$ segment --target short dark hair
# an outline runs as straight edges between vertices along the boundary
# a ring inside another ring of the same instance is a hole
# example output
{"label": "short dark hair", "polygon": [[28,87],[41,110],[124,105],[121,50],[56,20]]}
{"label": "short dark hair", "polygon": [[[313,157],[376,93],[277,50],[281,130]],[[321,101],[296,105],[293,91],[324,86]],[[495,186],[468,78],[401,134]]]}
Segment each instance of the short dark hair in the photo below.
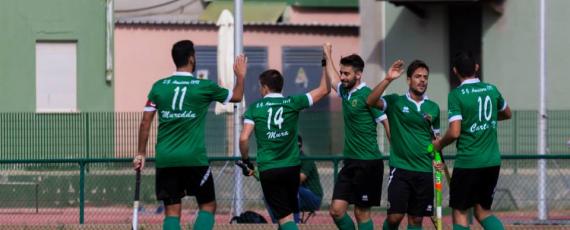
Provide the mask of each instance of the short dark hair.
{"label": "short dark hair", "polygon": [[283,88],[284,80],[284,79],[280,72],[274,69],[269,69],[260,74],[259,79],[260,83],[262,86],[264,85],[268,87],[272,92],[281,92]]}
{"label": "short dark hair", "polygon": [[413,73],[419,68],[425,68],[428,72],[429,74],[429,68],[425,62],[420,60],[415,60],[408,66],[407,71],[407,78],[412,77]]}
{"label": "short dark hair", "polygon": [[177,68],[179,68],[188,65],[188,61],[189,57],[193,57],[195,55],[195,51],[193,42],[189,40],[183,40],[174,44],[172,48],[171,53],[173,60]]}
{"label": "short dark hair", "polygon": [[464,77],[467,77],[475,75],[476,71],[476,62],[471,52],[463,52],[463,51],[456,54],[453,60],[453,67],[457,70],[458,74]]}
{"label": "short dark hair", "polygon": [[345,66],[351,66],[355,72],[356,71],[362,72],[364,68],[365,65],[363,60],[359,55],[355,54],[351,54],[351,55],[344,57],[340,60],[340,63]]}

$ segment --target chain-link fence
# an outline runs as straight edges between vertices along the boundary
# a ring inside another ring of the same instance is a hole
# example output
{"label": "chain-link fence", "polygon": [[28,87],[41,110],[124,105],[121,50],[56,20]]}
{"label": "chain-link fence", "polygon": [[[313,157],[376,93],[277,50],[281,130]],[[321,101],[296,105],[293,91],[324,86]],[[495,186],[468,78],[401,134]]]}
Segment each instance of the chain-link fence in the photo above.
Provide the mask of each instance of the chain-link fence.
{"label": "chain-link fence", "polygon": [[[79,224],[105,226],[109,225],[128,226],[131,220],[134,188],[134,173],[130,161],[136,152],[138,128],[142,113],[88,113],[64,114],[0,113],[0,230],[9,225],[58,225],[73,226]],[[536,154],[537,132],[537,113],[533,111],[515,111],[511,120],[501,122],[499,126],[499,140],[503,158],[501,173],[493,207],[507,224],[534,222],[537,215],[537,158]],[[299,129],[304,138],[304,150],[309,155],[308,159],[316,162],[324,193],[321,206],[307,222],[306,226],[328,226],[321,229],[329,229],[333,223],[328,213],[332,195],[335,175],[342,166],[341,154],[343,146],[344,125],[341,112],[305,112],[300,116]],[[570,218],[570,163],[568,142],[570,138],[570,111],[549,111],[548,138],[549,154],[543,157],[547,162],[547,178],[546,189],[550,223],[566,223]],[[227,224],[234,215],[236,195],[236,170],[233,159],[227,156],[232,154],[232,115],[212,115],[207,115],[206,132],[206,143],[215,181],[217,204],[216,224]],[[164,208],[154,197],[154,166],[151,161],[143,172],[140,217],[141,224],[149,226],[160,226],[164,213]],[[269,221],[259,182],[252,178],[243,178],[241,183],[242,193],[241,197],[242,211],[252,210],[262,215]],[[194,198],[184,199],[182,223],[193,223],[197,207]],[[383,184],[382,206],[373,209],[374,224],[383,223],[386,211],[386,185]],[[157,123],[153,122],[148,154],[153,157]],[[379,128],[379,144],[383,153],[389,152],[389,142],[384,139],[383,130]],[[451,146],[444,150],[446,156],[454,156],[456,147]],[[442,131],[447,128],[446,113],[442,111]],[[450,209],[444,209],[445,222],[450,224]],[[444,191],[444,207],[448,206],[447,187]],[[384,183],[387,182],[388,166],[385,160]],[[255,156],[255,145],[252,139],[250,154]],[[452,169],[453,158],[447,161]],[[431,226],[427,219],[424,225]]]}
{"label": "chain-link fence", "polygon": [[[123,112],[91,112],[93,113],[53,114],[29,113],[0,113],[0,159],[68,159],[91,158],[115,158],[132,157],[136,152],[138,137],[138,129],[143,113]],[[341,112],[306,111],[301,114],[299,121],[299,132],[304,138],[306,152],[312,155],[338,155],[342,152],[344,133],[344,124]],[[538,113],[534,111],[514,111],[512,119],[499,122],[498,134],[499,138],[499,145],[503,154],[537,154],[537,123]],[[228,156],[233,150],[233,115],[216,115],[211,111],[206,118],[205,139],[209,156]],[[548,111],[547,151],[552,154],[565,154],[570,152],[570,111]],[[387,154],[389,150],[389,143],[384,137],[384,130],[379,126],[378,134],[379,138],[379,144],[383,153]],[[150,157],[154,155],[154,148],[157,122],[155,121],[151,130],[148,147]],[[447,113],[442,110],[440,122],[442,131],[447,128]],[[455,146],[450,146],[445,150],[447,154],[455,155]],[[251,144],[251,152],[255,154],[255,144]]]}
{"label": "chain-link fence", "polygon": [[[3,170],[0,185],[0,222],[4,225],[32,225],[115,224],[127,224],[131,222],[134,187],[134,174],[130,159],[88,159],[83,160],[72,160],[0,161]],[[538,189],[536,164],[537,156],[518,156],[510,155],[503,163],[493,205],[499,217],[507,224],[520,224],[531,223],[537,216],[537,193]],[[548,166],[548,178],[546,187],[550,221],[562,221],[570,219],[570,156],[549,156],[547,160]],[[215,186],[217,204],[216,223],[220,224],[229,223],[234,213],[234,201],[236,197],[236,167],[232,158],[219,157],[210,159]],[[331,200],[335,176],[342,164],[341,157],[309,157],[304,160],[316,161],[321,184],[324,192],[322,205],[305,224],[333,224],[328,212]],[[150,161],[142,174],[141,191],[141,204],[139,222],[143,224],[161,224],[165,208],[155,199],[154,182],[155,171]],[[270,223],[270,218],[265,206],[260,184],[252,176],[241,180],[243,211],[250,210],[262,214]],[[386,212],[386,186],[388,169],[386,161],[381,206],[373,209],[373,221],[378,224],[383,222]],[[189,197],[183,200],[183,210],[182,223],[192,223],[196,215],[197,206],[194,198]],[[448,207],[448,186],[444,188],[444,207]],[[448,222],[450,209],[445,209],[444,213]],[[448,163],[451,169],[454,160],[448,159]]]}

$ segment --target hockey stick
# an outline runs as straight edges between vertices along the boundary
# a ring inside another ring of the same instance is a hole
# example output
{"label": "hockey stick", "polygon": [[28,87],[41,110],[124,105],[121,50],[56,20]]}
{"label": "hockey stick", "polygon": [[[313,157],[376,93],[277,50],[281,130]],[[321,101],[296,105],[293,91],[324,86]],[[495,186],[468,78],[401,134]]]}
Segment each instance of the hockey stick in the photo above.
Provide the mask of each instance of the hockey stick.
{"label": "hockey stick", "polygon": [[[437,230],[443,230],[442,209],[443,190],[442,192],[443,185],[442,184],[443,176],[441,171],[436,169],[434,175],[434,181],[435,203],[435,216],[432,216],[431,220]],[[431,156],[433,160],[434,164],[444,164],[444,172],[448,186],[450,182],[450,175],[447,166],[443,161],[442,154],[434,149],[433,144],[430,144],[427,149],[427,151]],[[424,113],[424,119],[428,122],[429,128],[431,129],[430,136],[435,140],[436,136],[431,119],[433,118],[426,113]]]}
{"label": "hockey stick", "polygon": [[[442,184],[443,176],[441,171],[439,170],[435,170],[435,174],[434,187],[436,203],[435,206],[436,211],[435,220],[434,224],[437,230],[442,230],[443,228],[442,213],[442,189],[443,185]],[[442,160],[441,156],[439,152],[435,151],[433,144],[429,144],[427,151],[433,155],[433,160],[435,164],[441,164]]]}
{"label": "hockey stick", "polygon": [[139,207],[140,189],[140,185],[141,181],[140,180],[141,176],[141,172],[140,168],[136,170],[136,180],[135,187],[134,202],[133,207],[132,226],[132,230],[138,230],[138,211]]}
{"label": "hockey stick", "polygon": [[[444,160],[441,152],[438,152],[439,156],[440,154],[441,163],[445,164],[444,165],[444,172],[446,179],[447,185],[449,186],[451,178],[451,173],[450,175],[448,167]],[[424,113],[424,120],[426,120],[431,130],[430,134],[433,140],[437,139],[436,138],[436,135],[434,130],[433,128],[433,124],[431,120],[433,118],[426,113]],[[431,152],[429,151],[427,152],[431,154]],[[432,157],[434,157],[433,154]],[[429,150],[429,145],[428,148]]]}

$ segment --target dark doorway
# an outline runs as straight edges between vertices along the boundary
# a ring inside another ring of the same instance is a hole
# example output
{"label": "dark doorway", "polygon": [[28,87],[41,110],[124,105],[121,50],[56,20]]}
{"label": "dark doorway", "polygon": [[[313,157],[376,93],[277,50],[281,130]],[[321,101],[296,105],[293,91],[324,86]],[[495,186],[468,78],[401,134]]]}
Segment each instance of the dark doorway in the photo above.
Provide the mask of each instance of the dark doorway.
{"label": "dark doorway", "polygon": [[[480,0],[475,2],[461,2],[453,3],[448,5],[449,29],[449,58],[450,62],[449,75],[450,76],[449,81],[451,89],[456,88],[460,83],[458,79],[454,76],[451,65],[451,62],[456,54],[461,51],[468,51],[472,53],[476,59],[477,63],[481,63],[482,49],[482,4]],[[481,68],[478,73],[482,80]]]}

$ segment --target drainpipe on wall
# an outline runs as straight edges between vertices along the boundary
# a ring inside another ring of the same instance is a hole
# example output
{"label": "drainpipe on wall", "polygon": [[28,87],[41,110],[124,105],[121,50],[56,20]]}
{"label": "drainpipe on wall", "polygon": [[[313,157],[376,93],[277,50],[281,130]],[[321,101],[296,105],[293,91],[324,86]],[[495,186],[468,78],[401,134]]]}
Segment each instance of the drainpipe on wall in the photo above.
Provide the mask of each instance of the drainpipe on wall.
{"label": "drainpipe on wall", "polygon": [[114,61],[113,57],[114,53],[114,14],[113,16],[114,10],[114,0],[107,0],[106,5],[106,64],[105,79],[106,83],[110,85],[113,79],[114,65]]}

